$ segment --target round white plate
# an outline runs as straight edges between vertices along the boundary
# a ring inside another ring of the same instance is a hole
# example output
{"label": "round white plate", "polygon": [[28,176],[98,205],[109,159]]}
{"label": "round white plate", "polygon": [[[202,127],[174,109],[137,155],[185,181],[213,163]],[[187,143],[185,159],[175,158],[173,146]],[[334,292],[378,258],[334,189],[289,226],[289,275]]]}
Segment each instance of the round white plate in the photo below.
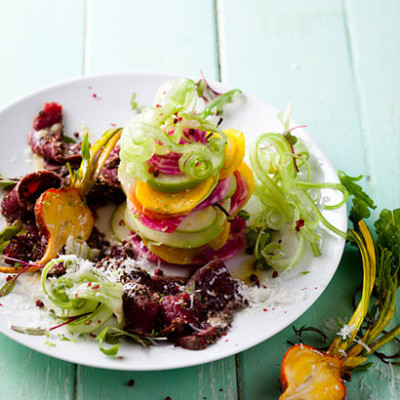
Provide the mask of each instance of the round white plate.
{"label": "round white plate", "polygon": [[[0,332],[30,348],[59,359],[90,366],[118,370],[159,370],[186,367],[209,362],[229,356],[247,349],[271,337],[289,325],[312,305],[326,288],[337,268],[343,251],[345,241],[322,229],[322,257],[315,258],[307,252],[293,273],[272,279],[256,293],[263,300],[238,313],[230,331],[215,344],[201,351],[192,351],[164,344],[145,349],[135,344],[123,342],[117,357],[107,357],[98,350],[98,343],[92,340],[60,341],[55,330],[50,338],[30,336],[17,333],[10,329],[11,324],[30,326],[41,323],[40,317],[37,321],[31,316],[40,312],[33,302],[38,295],[34,282],[28,285],[21,281],[10,295],[0,299]],[[151,105],[156,88],[163,82],[179,76],[145,73],[114,74],[85,77],[52,86],[21,98],[0,111],[0,173],[8,177],[18,177],[34,169],[27,147],[26,136],[32,125],[32,121],[45,102],[56,101],[63,105],[65,130],[66,134],[71,135],[85,125],[97,136],[114,125],[123,126],[134,114],[130,105],[131,93],[136,92],[139,105]],[[265,103],[246,94],[242,99],[225,109],[223,126],[243,130],[248,140],[262,132],[282,132],[282,127],[276,116],[277,110]],[[320,149],[303,130],[299,129],[294,132],[304,139],[313,157],[313,167],[317,181],[337,182],[337,175],[332,165]],[[324,212],[325,216],[336,226],[345,231],[347,227],[346,211],[344,207],[337,211]],[[212,82],[212,86],[221,91],[229,90],[224,85]],[[244,263],[244,258],[238,256],[230,265]],[[332,199],[337,199],[337,195],[333,193],[324,193]],[[26,277],[25,282],[36,279]]]}

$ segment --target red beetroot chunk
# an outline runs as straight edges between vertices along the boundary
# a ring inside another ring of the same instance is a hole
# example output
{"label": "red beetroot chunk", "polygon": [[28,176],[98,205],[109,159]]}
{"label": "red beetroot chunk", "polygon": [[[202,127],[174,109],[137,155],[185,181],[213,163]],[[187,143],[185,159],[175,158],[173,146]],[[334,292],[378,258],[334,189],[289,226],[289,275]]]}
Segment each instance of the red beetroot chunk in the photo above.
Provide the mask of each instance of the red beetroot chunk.
{"label": "red beetroot chunk", "polygon": [[45,103],[44,108],[36,117],[33,122],[33,129],[38,130],[45,129],[57,123],[61,122],[62,118],[62,106],[55,102]]}

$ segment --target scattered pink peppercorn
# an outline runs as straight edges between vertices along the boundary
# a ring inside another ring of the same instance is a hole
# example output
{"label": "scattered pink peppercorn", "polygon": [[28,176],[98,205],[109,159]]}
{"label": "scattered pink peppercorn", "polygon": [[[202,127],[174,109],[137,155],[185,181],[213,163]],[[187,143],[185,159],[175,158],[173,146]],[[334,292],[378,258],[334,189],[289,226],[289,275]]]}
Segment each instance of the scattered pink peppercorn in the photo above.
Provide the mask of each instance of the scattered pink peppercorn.
{"label": "scattered pink peppercorn", "polygon": [[301,227],[303,227],[305,223],[306,222],[302,219],[300,219],[296,221],[296,228],[295,228],[297,232],[299,232]]}
{"label": "scattered pink peppercorn", "polygon": [[39,298],[35,303],[37,307],[39,307],[41,310],[44,306],[44,304]]}

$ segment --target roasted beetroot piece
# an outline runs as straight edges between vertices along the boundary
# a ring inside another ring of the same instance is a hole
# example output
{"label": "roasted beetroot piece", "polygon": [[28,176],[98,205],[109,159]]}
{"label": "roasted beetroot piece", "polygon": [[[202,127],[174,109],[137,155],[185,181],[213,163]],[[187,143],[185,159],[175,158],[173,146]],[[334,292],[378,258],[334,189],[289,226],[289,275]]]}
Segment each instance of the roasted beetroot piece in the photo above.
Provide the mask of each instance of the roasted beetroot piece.
{"label": "roasted beetroot piece", "polygon": [[151,276],[145,270],[138,268],[132,268],[134,269],[128,268],[130,269],[125,269],[123,276],[126,281],[129,282],[133,282],[137,283],[141,285],[144,285],[152,290],[153,290]]}
{"label": "roasted beetroot piece", "polygon": [[119,154],[120,148],[117,144],[113,150],[112,150],[101,171],[91,192],[88,197],[88,203],[95,205],[100,203],[109,201],[118,204],[127,199],[122,190],[118,177],[118,168],[120,161]]}
{"label": "roasted beetroot piece", "polygon": [[119,154],[120,150],[120,146],[116,145],[109,155],[100,173],[100,179],[104,179],[106,181],[111,185],[116,185],[120,186],[117,176],[117,172],[120,161]]}
{"label": "roasted beetroot piece", "polygon": [[73,170],[79,167],[81,160],[80,148],[82,144],[68,141],[64,138],[62,119],[62,107],[56,103],[46,103],[43,109],[35,119],[33,125],[33,130],[28,133],[28,142],[30,145],[33,153],[43,157],[43,163],[46,170],[54,172],[63,177],[68,175],[68,170],[65,163],[69,163]]}
{"label": "roasted beetroot piece", "polygon": [[126,197],[123,192],[120,186],[113,185],[99,179],[95,183],[95,184],[92,190],[87,197],[87,202],[90,207],[105,206],[109,201],[115,204],[119,204],[126,200]]}
{"label": "roasted beetroot piece", "polygon": [[216,260],[209,263],[197,271],[189,280],[187,286],[189,288],[194,287],[196,295],[204,306],[204,307],[213,312],[222,311],[229,303],[231,308],[241,308],[244,304],[244,300],[239,291],[239,284],[237,280],[233,279],[225,264],[220,260]]}
{"label": "roasted beetroot piece", "polygon": [[5,261],[11,265],[14,265],[14,261],[7,261],[7,257],[9,257],[23,261],[29,262],[37,260],[41,258],[45,250],[46,246],[46,239],[42,236],[40,236],[38,231],[35,225],[28,225],[27,228],[28,232],[23,235],[19,235],[14,238],[10,240],[10,242],[6,247],[4,251]]}
{"label": "roasted beetroot piece", "polygon": [[45,103],[43,110],[39,112],[39,113],[34,120],[33,125],[33,129],[38,130],[45,129],[50,127],[53,125],[62,121],[62,106],[54,102],[49,103]]}
{"label": "roasted beetroot piece", "polygon": [[18,197],[19,203],[21,206],[29,211],[33,211],[35,206],[36,201],[42,193],[51,188],[60,188],[62,181],[60,176],[52,172],[46,171],[39,171],[27,175],[20,179],[20,180],[15,188]]}
{"label": "roasted beetroot piece", "polygon": [[61,178],[57,175],[51,172],[45,171],[39,171],[27,175],[20,179],[15,187],[11,191],[2,198],[1,211],[8,223],[11,223],[18,219],[26,223],[34,222],[34,216],[33,212],[36,200],[38,199],[43,192],[52,187],[60,187],[61,183]]}
{"label": "roasted beetroot piece", "polygon": [[202,305],[198,302],[194,300],[194,294],[184,293],[179,293],[176,295],[172,295],[163,297],[161,304],[161,309],[165,325],[176,324],[178,325],[183,324],[198,324],[201,318],[202,310]]}
{"label": "roasted beetroot piece", "polygon": [[10,192],[3,196],[1,203],[1,214],[5,217],[6,221],[10,224],[17,220],[20,220],[24,222],[30,222],[34,220],[34,216],[33,212],[30,212],[26,209],[20,205],[17,192],[15,188]]}
{"label": "roasted beetroot piece", "polygon": [[188,279],[183,277],[167,276],[152,276],[151,281],[152,287],[158,292],[165,296],[168,295],[172,295],[176,294],[184,289]]}
{"label": "roasted beetroot piece", "polygon": [[139,334],[149,334],[159,328],[159,304],[160,296],[145,286],[134,282],[131,282],[124,285],[123,304],[126,322],[125,330]]}
{"label": "roasted beetroot piece", "polygon": [[93,229],[89,238],[87,242],[88,246],[91,248],[100,250],[100,253],[99,258],[103,258],[106,250],[110,249],[110,243],[106,240],[105,239],[105,234],[101,232],[96,228],[98,227],[93,227]]}

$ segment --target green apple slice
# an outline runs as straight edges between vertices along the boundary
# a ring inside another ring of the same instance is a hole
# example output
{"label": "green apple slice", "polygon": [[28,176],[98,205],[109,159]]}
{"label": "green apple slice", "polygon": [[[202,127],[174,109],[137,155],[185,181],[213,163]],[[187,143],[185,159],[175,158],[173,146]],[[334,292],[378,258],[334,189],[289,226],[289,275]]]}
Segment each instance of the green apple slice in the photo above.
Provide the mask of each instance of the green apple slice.
{"label": "green apple slice", "polygon": [[178,232],[170,233],[162,232],[148,228],[140,222],[140,217],[134,216],[130,210],[126,207],[125,216],[125,222],[130,230],[135,231],[139,236],[154,242],[177,248],[193,248],[202,246],[212,241],[223,231],[224,227],[225,216],[221,211],[217,211],[218,215],[214,224],[206,230],[202,232],[195,232],[191,233],[185,232]]}

